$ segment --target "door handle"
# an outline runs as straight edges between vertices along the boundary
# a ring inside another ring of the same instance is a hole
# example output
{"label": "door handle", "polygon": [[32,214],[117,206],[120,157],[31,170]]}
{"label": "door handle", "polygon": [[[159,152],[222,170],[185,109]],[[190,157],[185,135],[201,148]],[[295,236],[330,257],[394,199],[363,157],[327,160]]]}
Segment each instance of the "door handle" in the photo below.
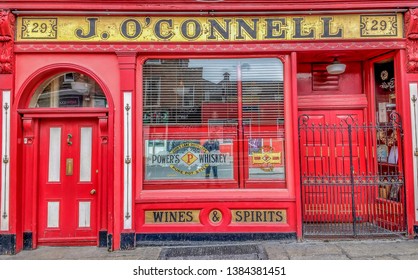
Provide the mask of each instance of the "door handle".
{"label": "door handle", "polygon": [[73,134],[68,134],[67,137],[67,143],[70,147],[72,145],[72,141],[71,140],[73,136],[71,135]]}
{"label": "door handle", "polygon": [[90,192],[91,195],[94,195],[96,192],[95,188],[94,190],[93,188]]}

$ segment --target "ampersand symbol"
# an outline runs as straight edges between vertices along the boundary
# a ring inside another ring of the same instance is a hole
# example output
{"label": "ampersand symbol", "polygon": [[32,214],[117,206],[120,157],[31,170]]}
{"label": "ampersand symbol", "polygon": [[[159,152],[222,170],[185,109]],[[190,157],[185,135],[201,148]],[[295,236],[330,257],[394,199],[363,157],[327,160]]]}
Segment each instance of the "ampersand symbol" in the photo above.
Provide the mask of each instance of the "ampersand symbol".
{"label": "ampersand symbol", "polygon": [[217,210],[213,210],[210,215],[211,217],[211,219],[213,223],[217,223],[221,221],[222,217],[222,213],[221,213]]}

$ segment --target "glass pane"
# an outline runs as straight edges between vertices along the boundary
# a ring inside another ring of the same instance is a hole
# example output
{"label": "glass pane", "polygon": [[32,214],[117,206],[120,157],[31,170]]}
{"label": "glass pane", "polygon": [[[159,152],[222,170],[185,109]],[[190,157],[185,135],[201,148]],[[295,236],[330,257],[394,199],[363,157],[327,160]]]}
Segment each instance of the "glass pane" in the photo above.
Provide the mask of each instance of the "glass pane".
{"label": "glass pane", "polygon": [[92,151],[92,128],[90,127],[85,127],[81,128],[81,133],[80,156],[80,181],[83,182],[87,182],[91,181],[91,173]]}
{"label": "glass pane", "polygon": [[[267,180],[276,182],[280,181],[282,187],[285,179],[284,127],[283,63],[277,58],[257,58],[241,59],[180,59],[150,60],[146,61],[143,70],[143,100],[144,146],[146,158],[145,174],[145,186],[160,187],[172,186],[191,187],[263,187],[261,183]],[[252,150],[249,146],[256,138],[262,142],[256,150]],[[269,182],[269,187],[278,187],[276,183]],[[220,179],[224,180],[223,184],[218,183]]]}
{"label": "glass pane", "polygon": [[144,123],[169,123],[173,124],[194,123],[199,123],[206,122],[213,117],[231,120],[237,120],[237,72],[236,68],[239,62],[238,60],[212,59],[214,60],[200,59],[181,59],[179,60],[157,60],[149,60],[145,63],[144,70],[143,84],[144,92],[144,110],[143,115]]}
{"label": "glass pane", "polygon": [[245,187],[250,187],[252,182],[257,183],[258,187],[262,187],[262,181],[269,181],[269,185],[275,184],[276,185],[285,180],[285,162],[284,147],[285,143],[284,134],[284,101],[283,78],[283,68],[281,62],[276,59],[260,58],[258,59],[250,59],[241,61],[242,83],[242,104],[244,128],[244,132],[248,148],[247,169],[249,182]]}
{"label": "glass pane", "polygon": [[249,154],[248,158],[249,174],[249,179],[257,179],[284,180],[285,176],[284,159],[284,139],[274,138],[253,138],[248,140],[248,146]]}
{"label": "glass pane", "polygon": [[59,127],[51,127],[50,130],[49,154],[49,164],[48,181],[51,182],[59,182],[60,180],[60,173],[61,151],[61,128]]}
{"label": "glass pane", "polygon": [[233,166],[232,139],[218,140],[213,139],[193,140],[186,140],[172,139],[170,140],[145,140],[146,154],[146,180],[196,180],[208,178],[213,179],[232,179],[234,175]]}
{"label": "glass pane", "polygon": [[79,205],[79,212],[78,227],[90,227],[91,211],[91,203],[90,201],[86,201],[82,202],[80,200]]}
{"label": "glass pane", "polygon": [[58,228],[59,226],[59,218],[60,202],[49,201],[48,203],[47,201],[47,227],[50,228]]}
{"label": "glass pane", "polygon": [[68,73],[63,73],[46,80],[35,92],[30,102],[29,107],[32,108],[49,108],[82,107],[100,107],[104,108],[107,107],[107,101],[105,96],[99,85],[91,78],[81,73],[73,72],[66,72]]}
{"label": "glass pane", "polygon": [[283,68],[281,62],[276,59],[259,58],[261,59],[250,59],[241,61],[242,83],[243,117],[245,123],[254,125],[277,124],[284,124],[284,102],[283,79]]}

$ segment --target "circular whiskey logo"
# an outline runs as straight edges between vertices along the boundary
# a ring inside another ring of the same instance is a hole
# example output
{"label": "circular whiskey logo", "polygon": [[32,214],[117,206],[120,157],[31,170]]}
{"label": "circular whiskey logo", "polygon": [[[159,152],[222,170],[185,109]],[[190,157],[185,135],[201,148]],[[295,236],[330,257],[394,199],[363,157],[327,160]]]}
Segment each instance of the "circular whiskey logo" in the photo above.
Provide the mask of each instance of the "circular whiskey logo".
{"label": "circular whiskey logo", "polygon": [[175,155],[177,159],[176,164],[171,164],[170,167],[173,170],[184,175],[192,175],[197,174],[205,170],[209,165],[209,163],[203,163],[203,165],[199,164],[201,156],[209,153],[209,151],[201,145],[196,143],[191,142],[187,142],[179,145],[174,148],[170,151],[170,154]]}
{"label": "circular whiskey logo", "polygon": [[194,142],[185,142],[185,141],[177,145],[168,152],[164,152],[157,154],[151,155],[148,159],[149,164],[165,167],[169,167],[176,172],[185,175],[194,175],[204,171],[211,166],[230,165],[232,161],[232,157],[226,153],[222,153],[218,150],[210,151],[201,144]]}

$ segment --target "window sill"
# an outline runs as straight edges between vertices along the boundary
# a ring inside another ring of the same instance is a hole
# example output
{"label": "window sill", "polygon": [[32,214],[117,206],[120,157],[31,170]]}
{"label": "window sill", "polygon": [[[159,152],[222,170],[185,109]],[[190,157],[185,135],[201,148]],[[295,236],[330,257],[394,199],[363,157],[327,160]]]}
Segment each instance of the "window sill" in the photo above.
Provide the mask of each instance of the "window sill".
{"label": "window sill", "polygon": [[290,192],[287,188],[282,188],[278,189],[203,189],[161,190],[142,190],[137,196],[136,203],[163,202],[170,202],[181,201],[185,202],[190,201],[196,202],[197,201],[272,201],[296,201],[295,194]]}

